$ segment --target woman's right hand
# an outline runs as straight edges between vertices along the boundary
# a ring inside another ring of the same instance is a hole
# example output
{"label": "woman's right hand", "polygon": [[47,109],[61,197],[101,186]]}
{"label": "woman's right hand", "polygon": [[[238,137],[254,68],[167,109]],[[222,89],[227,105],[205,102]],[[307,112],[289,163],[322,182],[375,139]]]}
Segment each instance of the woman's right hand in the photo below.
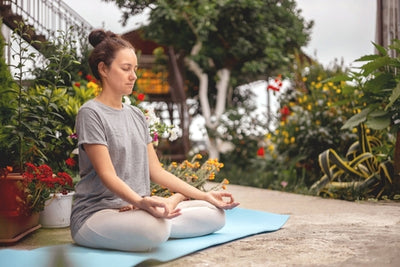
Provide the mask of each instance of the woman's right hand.
{"label": "woman's right hand", "polygon": [[171,206],[164,198],[156,196],[149,196],[147,197],[143,197],[140,202],[138,206],[141,209],[145,210],[151,214],[155,217],[160,218],[165,218],[170,219],[178,216],[181,215],[180,210]]}

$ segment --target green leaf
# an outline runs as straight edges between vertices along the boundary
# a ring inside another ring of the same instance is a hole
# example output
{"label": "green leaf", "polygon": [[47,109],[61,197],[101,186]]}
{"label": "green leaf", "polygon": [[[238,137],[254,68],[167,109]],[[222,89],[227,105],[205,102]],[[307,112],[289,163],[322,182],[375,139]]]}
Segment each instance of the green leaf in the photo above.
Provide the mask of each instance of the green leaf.
{"label": "green leaf", "polygon": [[386,110],[394,104],[397,99],[399,99],[400,95],[400,81],[395,88],[394,88],[390,97],[389,96],[389,101],[390,101],[388,105],[385,107],[385,111]]}
{"label": "green leaf", "polygon": [[365,64],[360,68],[364,70],[363,76],[367,76],[373,72],[384,66],[389,65],[389,63],[393,60],[389,57],[381,57],[376,59],[375,60]]}
{"label": "green leaf", "polygon": [[364,91],[367,92],[371,92],[375,94],[379,94],[384,93],[383,88],[385,88],[392,87],[394,84],[393,79],[393,75],[390,73],[383,73],[377,75],[372,79],[367,82],[364,87]]}
{"label": "green leaf", "polygon": [[376,43],[372,42],[372,43],[381,55],[386,56],[387,56],[387,50],[382,46]]}
{"label": "green leaf", "polygon": [[351,81],[352,79],[352,78],[345,74],[341,74],[343,75],[338,75],[330,78],[324,79],[326,80],[321,81],[321,83],[334,82]]}
{"label": "green leaf", "polygon": [[365,108],[359,113],[353,116],[348,120],[346,122],[341,128],[342,129],[351,129],[366,121],[368,114],[372,111],[368,108]]}
{"label": "green leaf", "polygon": [[368,118],[365,124],[369,127],[368,128],[374,129],[377,130],[382,130],[390,126],[391,121],[390,116],[390,114],[385,114],[388,116],[372,117],[368,117]]}
{"label": "green leaf", "polygon": [[365,55],[355,60],[356,62],[369,61],[374,60],[380,57],[379,55],[374,54],[372,55]]}

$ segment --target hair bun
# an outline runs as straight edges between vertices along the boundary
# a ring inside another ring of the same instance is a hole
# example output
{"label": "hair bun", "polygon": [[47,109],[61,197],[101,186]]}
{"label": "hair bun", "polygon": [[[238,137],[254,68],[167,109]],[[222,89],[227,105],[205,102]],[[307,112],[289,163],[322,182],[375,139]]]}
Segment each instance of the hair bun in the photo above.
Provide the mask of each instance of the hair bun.
{"label": "hair bun", "polygon": [[108,38],[111,38],[116,37],[118,36],[114,33],[110,31],[105,32],[104,30],[100,29],[96,30],[93,30],[89,35],[89,42],[94,48],[104,40]]}

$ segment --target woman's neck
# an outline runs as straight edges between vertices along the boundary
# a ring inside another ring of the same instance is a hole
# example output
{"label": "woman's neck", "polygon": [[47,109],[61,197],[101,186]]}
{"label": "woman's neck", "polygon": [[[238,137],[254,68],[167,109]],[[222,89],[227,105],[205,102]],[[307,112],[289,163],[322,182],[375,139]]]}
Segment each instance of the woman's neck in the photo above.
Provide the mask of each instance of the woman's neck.
{"label": "woman's neck", "polygon": [[122,109],[122,97],[111,94],[107,94],[106,92],[102,91],[95,99],[95,100],[100,102],[103,104],[116,109]]}

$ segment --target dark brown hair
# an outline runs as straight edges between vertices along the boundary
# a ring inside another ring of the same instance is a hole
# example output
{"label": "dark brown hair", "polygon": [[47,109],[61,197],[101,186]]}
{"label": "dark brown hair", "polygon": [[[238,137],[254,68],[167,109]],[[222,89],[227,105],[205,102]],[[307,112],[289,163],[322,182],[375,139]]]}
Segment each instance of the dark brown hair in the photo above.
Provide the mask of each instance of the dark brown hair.
{"label": "dark brown hair", "polygon": [[103,61],[106,66],[110,66],[113,61],[115,57],[116,52],[124,48],[130,48],[134,49],[131,43],[124,39],[120,36],[110,31],[105,31],[101,29],[97,29],[92,31],[89,35],[89,42],[94,48],[91,52],[89,58],[89,65],[92,73],[97,80],[101,82],[101,77],[98,70],[98,64]]}

